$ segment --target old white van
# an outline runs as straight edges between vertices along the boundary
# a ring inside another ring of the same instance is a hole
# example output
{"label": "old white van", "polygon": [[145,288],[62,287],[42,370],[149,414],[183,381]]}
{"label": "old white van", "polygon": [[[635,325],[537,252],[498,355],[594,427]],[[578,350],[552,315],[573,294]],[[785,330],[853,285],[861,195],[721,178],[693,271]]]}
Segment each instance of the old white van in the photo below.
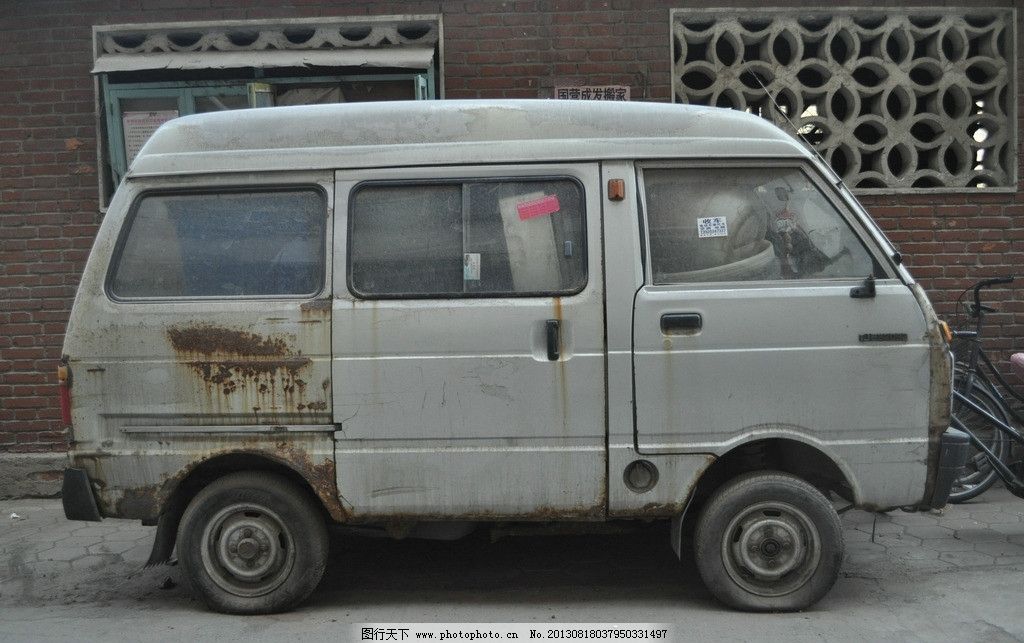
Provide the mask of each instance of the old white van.
{"label": "old white van", "polygon": [[965,436],[949,429],[950,359],[940,324],[898,254],[846,188],[800,144],[764,120],[737,111],[667,105],[537,101],[446,101],[260,109],[184,117],[163,125],[139,153],[104,218],[73,305],[60,372],[62,406],[74,433],[63,496],[68,519],[132,518],[158,526],[151,563],[165,562],[174,552],[193,589],[214,609],[245,614],[289,609],[310,594],[325,570],[329,523],[378,528],[394,536],[457,537],[484,523],[670,519],[676,552],[691,532],[698,568],[709,589],[728,606],[756,610],[803,609],[828,592],[844,555],[837,498],[867,510],[942,506],[965,452]]}

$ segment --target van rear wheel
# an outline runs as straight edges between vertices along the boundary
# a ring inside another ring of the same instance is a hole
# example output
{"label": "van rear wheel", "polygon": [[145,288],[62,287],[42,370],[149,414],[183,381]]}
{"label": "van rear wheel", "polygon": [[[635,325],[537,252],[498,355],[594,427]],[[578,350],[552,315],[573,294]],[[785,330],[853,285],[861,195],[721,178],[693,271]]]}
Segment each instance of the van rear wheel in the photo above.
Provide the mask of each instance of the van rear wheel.
{"label": "van rear wheel", "polygon": [[322,514],[309,495],[292,482],[278,475],[261,472],[242,472],[228,475],[213,482],[197,494],[187,507],[178,529],[177,546],[179,564],[194,592],[216,611],[238,614],[264,614],[288,610],[306,598],[317,586],[325,569],[329,543]]}
{"label": "van rear wheel", "polygon": [[703,509],[697,523],[694,540],[697,566],[705,585],[722,602],[734,608],[752,611],[793,611],[809,607],[825,595],[837,579],[843,559],[843,535],[839,517],[824,495],[806,482],[788,474],[773,472],[761,472],[739,476],[716,491]]}

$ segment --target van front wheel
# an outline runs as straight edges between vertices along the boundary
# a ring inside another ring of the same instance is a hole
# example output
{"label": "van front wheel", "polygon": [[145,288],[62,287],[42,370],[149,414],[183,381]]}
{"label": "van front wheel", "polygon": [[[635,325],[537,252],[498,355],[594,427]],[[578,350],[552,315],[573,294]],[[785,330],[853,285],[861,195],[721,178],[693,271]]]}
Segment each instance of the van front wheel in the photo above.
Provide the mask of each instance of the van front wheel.
{"label": "van front wheel", "polygon": [[322,514],[309,495],[290,481],[273,473],[240,472],[218,479],[199,492],[187,507],[179,527],[177,541],[178,558],[183,574],[195,592],[215,611],[237,614],[265,614],[289,610],[307,597],[315,588],[324,573],[328,551],[328,538]]}
{"label": "van front wheel", "polygon": [[705,585],[722,602],[734,608],[752,611],[791,611],[807,608],[825,595],[837,579],[843,559],[843,537],[841,524],[837,514],[827,499],[816,489],[802,480],[784,473],[762,472],[739,476],[716,491],[701,512],[695,531],[696,563]]}

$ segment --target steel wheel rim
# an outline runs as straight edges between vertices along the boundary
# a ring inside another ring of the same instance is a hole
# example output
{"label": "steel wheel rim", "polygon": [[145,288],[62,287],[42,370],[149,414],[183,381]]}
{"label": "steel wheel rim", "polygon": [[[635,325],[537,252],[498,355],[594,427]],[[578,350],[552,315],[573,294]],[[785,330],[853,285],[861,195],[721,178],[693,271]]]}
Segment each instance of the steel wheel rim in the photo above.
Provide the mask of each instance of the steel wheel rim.
{"label": "steel wheel rim", "polygon": [[295,545],[291,534],[279,516],[265,507],[247,503],[238,503],[220,510],[207,524],[203,531],[201,557],[205,569],[215,584],[225,591],[240,597],[254,597],[268,594],[282,585],[291,573],[295,562]]}
{"label": "steel wheel rim", "polygon": [[721,553],[725,568],[731,579],[746,591],[762,597],[776,597],[792,593],[807,583],[816,571],[821,557],[821,544],[817,528],[805,512],[789,503],[779,502],[761,502],[746,508],[731,520],[724,533]]}

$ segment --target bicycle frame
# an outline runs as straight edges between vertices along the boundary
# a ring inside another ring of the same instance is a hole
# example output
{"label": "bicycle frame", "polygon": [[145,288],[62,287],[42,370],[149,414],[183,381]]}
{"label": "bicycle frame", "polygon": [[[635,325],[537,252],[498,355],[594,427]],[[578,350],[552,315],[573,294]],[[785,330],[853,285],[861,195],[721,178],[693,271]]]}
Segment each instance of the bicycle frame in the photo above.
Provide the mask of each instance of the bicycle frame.
{"label": "bicycle frame", "polygon": [[[961,420],[954,415],[950,418],[953,427],[967,434],[973,446],[985,455],[1010,492],[1017,497],[1024,498],[1024,480],[1015,475],[1013,471],[967,428]],[[974,411],[1011,439],[1019,444],[1024,445],[1024,436],[1012,426],[1003,422],[960,392],[961,391],[953,391],[954,398],[960,403]]]}
{"label": "bicycle frame", "polygon": [[[1016,390],[1005,379],[999,371],[993,364],[991,360],[983,349],[979,349],[978,353],[988,370],[995,378],[1002,388],[1018,401],[1024,404],[1024,395]],[[998,388],[994,387],[983,372],[976,371],[982,378],[997,394],[1000,401],[1013,418],[1019,423],[1024,424],[1024,419],[1008,404],[1006,404],[1001,392]]]}

